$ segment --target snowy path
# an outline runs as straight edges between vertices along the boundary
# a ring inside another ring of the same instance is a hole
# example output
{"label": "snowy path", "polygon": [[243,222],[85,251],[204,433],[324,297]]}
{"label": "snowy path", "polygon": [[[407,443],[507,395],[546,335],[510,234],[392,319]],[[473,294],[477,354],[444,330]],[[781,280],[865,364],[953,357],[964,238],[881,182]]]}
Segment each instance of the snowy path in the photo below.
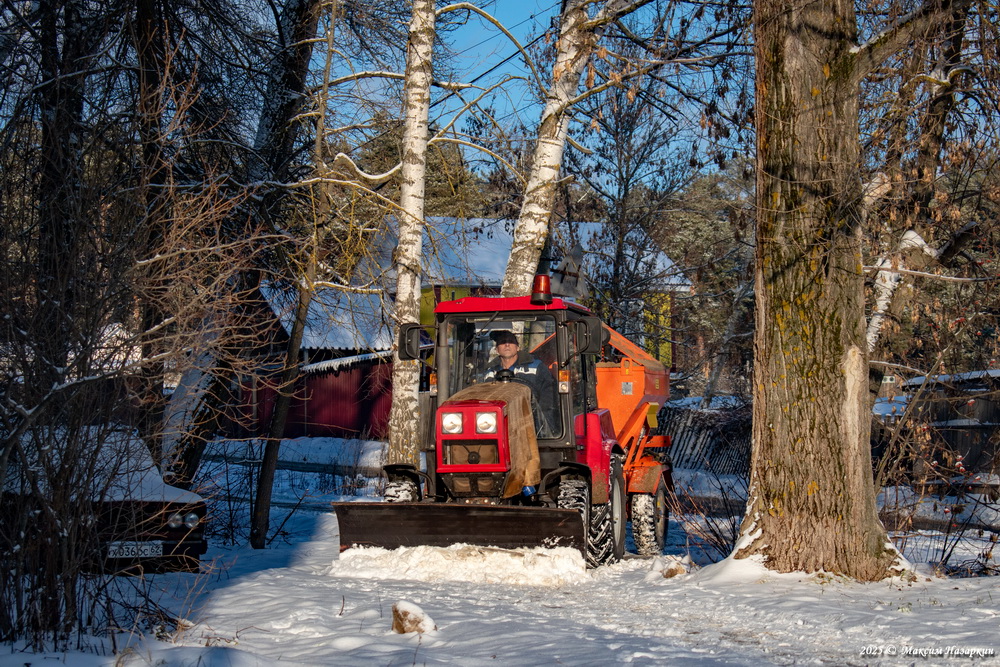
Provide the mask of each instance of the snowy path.
{"label": "snowy path", "polygon": [[[537,665],[541,664],[736,665],[872,665],[969,663],[969,657],[904,655],[909,651],[946,651],[950,648],[1000,650],[1000,596],[995,579],[922,580],[912,584],[883,582],[865,585],[793,576],[771,577],[750,562],[725,563],[667,580],[659,574],[666,560],[635,559],[587,573],[574,552],[513,555],[481,552],[461,558],[444,550],[374,551],[339,556],[335,517],[320,514],[309,539],[263,553],[244,551],[209,583],[200,605],[186,615],[197,623],[173,646],[157,642],[145,645],[128,664],[202,665]],[[391,633],[391,607],[397,600],[419,605],[439,629],[423,635]],[[976,659],[975,664],[1000,665],[997,655]],[[862,655],[867,646],[883,656]]]}

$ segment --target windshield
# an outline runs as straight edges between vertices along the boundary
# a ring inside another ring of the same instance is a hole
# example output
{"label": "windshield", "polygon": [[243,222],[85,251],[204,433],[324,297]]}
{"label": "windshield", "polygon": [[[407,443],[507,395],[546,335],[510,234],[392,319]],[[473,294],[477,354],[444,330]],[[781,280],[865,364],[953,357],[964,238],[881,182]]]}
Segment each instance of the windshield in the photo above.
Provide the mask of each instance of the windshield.
{"label": "windshield", "polygon": [[453,394],[473,384],[496,381],[499,373],[506,369],[513,374],[511,380],[527,384],[532,389],[532,409],[538,438],[553,438],[562,436],[562,426],[558,412],[557,377],[558,373],[555,318],[545,315],[511,318],[484,315],[449,320],[446,331],[450,355],[449,393]]}

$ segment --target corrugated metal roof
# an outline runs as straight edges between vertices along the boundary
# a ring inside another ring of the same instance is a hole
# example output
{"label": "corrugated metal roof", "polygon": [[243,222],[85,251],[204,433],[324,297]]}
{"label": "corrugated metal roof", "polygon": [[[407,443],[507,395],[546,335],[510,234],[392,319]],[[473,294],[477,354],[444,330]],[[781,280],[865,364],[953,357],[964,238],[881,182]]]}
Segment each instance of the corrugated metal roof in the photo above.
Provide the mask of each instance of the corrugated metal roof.
{"label": "corrugated metal roof", "polygon": [[901,385],[906,388],[911,389],[919,387],[926,383],[958,383],[984,379],[995,379],[1000,378],[1000,369],[990,369],[954,374],[943,374],[931,376],[924,376],[914,377]]}
{"label": "corrugated metal roof", "polygon": [[[639,227],[630,232],[631,242],[626,244],[627,262],[630,266],[644,267],[644,279],[648,281],[650,291],[686,291],[690,289],[691,283],[665,252]],[[583,265],[584,273],[588,276],[594,275],[596,266],[608,266],[615,260],[607,250],[614,245],[610,243],[606,225],[598,222],[563,222],[556,227],[554,243],[563,255],[569,252],[576,241],[584,248]]]}
{"label": "corrugated metal roof", "polygon": [[[513,241],[514,220],[477,218],[428,217],[423,240],[423,285],[498,287],[502,284]],[[583,270],[585,275],[594,275],[596,266],[606,264],[610,259],[604,251],[607,244],[603,236],[605,229],[603,223],[581,222],[565,222],[556,227],[553,240],[556,251],[563,255],[568,254],[575,243],[580,242],[583,248]],[[643,232],[636,232],[640,238],[632,246],[642,257],[629,257],[630,262],[648,267],[647,279],[651,290],[673,291],[690,289],[690,283],[668,256]],[[384,264],[381,268],[386,275],[391,275],[390,252],[379,252],[379,256]],[[381,241],[388,248],[394,247],[396,242],[395,232],[391,231]]]}
{"label": "corrugated metal roof", "polygon": [[[381,351],[392,349],[392,336],[387,309],[380,294],[360,293],[324,288],[316,291],[310,304],[302,344],[302,349],[357,350]],[[290,334],[296,306],[296,296],[271,287],[263,287],[262,291],[268,300],[272,310],[278,317],[286,333]]]}

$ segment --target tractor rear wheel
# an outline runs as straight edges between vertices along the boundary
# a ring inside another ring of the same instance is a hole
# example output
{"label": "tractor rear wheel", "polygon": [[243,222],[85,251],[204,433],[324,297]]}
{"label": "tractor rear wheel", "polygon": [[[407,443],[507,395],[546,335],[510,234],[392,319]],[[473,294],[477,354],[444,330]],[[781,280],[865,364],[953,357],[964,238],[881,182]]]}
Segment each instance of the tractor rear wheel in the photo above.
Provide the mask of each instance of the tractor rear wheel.
{"label": "tractor rear wheel", "polygon": [[662,554],[665,543],[668,519],[668,512],[665,485],[661,480],[654,494],[636,493],[631,496],[631,509],[633,538],[639,555],[646,556],[653,556]]}
{"label": "tractor rear wheel", "polygon": [[612,461],[610,478],[609,499],[605,504],[591,506],[591,520],[588,527],[588,564],[593,567],[617,562],[621,560],[625,551],[626,522],[625,509],[626,497],[623,467],[619,458],[615,457]]}

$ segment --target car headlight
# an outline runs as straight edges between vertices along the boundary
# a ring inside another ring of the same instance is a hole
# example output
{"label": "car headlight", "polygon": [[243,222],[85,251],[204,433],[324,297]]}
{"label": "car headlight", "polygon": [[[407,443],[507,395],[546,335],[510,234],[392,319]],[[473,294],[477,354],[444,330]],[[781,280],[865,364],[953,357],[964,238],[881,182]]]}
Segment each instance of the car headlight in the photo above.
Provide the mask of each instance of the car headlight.
{"label": "car headlight", "polygon": [[170,515],[167,521],[168,527],[174,529],[180,528],[184,523],[184,519],[180,513],[175,513]]}
{"label": "car headlight", "polygon": [[497,429],[497,416],[495,412],[480,412],[476,414],[476,432],[482,434],[489,434],[496,433]]}
{"label": "car headlight", "polygon": [[443,413],[441,419],[441,428],[443,433],[450,434],[457,434],[462,432],[463,426],[463,422],[462,413]]}
{"label": "car headlight", "polygon": [[183,522],[185,526],[189,529],[194,529],[200,522],[200,518],[198,514],[191,512],[186,515]]}

